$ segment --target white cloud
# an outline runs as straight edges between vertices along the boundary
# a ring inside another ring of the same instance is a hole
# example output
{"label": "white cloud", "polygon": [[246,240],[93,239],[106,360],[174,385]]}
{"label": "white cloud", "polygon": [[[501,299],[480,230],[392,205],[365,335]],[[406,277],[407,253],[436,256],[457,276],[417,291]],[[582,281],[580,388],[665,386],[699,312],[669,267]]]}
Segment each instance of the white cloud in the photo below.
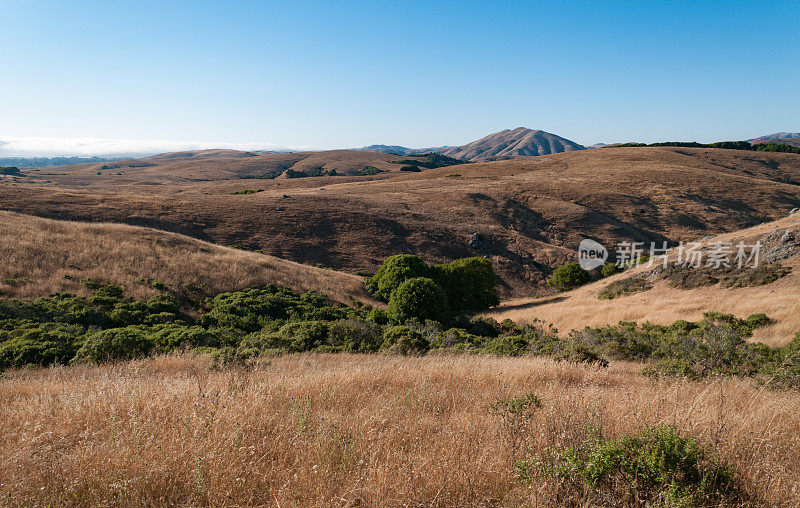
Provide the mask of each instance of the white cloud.
{"label": "white cloud", "polygon": [[219,148],[242,150],[297,150],[308,149],[303,147],[284,147],[268,143],[250,142],[229,143],[221,142],[201,142],[157,140],[135,140],[88,138],[21,137],[10,137],[0,136],[0,156],[87,156],[140,155],[179,151]]}

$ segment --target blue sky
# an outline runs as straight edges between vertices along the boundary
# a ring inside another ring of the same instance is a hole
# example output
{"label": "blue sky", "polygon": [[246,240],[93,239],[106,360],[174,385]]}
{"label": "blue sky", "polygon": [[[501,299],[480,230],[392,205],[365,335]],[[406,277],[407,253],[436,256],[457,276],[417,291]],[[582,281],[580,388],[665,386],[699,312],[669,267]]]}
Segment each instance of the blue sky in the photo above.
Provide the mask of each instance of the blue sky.
{"label": "blue sky", "polygon": [[99,1],[0,0],[0,139],[15,139],[31,150],[49,143],[64,152],[75,137],[117,141],[121,147],[136,140],[180,141],[246,147],[251,145],[331,148],[383,143],[419,147],[465,143],[494,131],[521,126],[546,130],[587,145],[595,142],[744,139],[783,130],[800,131],[800,56],[800,2],[651,2],[522,2],[387,2],[153,1],[119,2]]}

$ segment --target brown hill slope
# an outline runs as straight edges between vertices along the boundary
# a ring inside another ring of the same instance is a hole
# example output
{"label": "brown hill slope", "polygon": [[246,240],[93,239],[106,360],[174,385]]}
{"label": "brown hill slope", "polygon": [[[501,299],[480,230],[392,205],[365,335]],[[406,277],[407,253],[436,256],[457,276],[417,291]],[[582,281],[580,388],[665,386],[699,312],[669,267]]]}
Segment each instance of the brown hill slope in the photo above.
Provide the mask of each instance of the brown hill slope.
{"label": "brown hill slope", "polygon": [[[100,189],[121,189],[128,186],[127,192],[163,192],[163,187],[169,187],[168,192],[179,192],[197,183],[224,182],[246,183],[245,180],[253,179],[257,182],[280,176],[289,169],[299,172],[308,172],[315,169],[345,175],[353,174],[370,166],[385,172],[399,172],[403,165],[392,162],[402,158],[397,155],[346,150],[267,154],[229,150],[203,150],[197,151],[167,153],[144,158],[66,166],[25,169],[26,181],[75,188]],[[422,160],[418,157],[402,157],[403,159]]]}
{"label": "brown hill slope", "polygon": [[40,297],[62,290],[80,294],[88,292],[81,279],[89,278],[124,285],[128,295],[141,298],[157,294],[142,279],[154,279],[164,283],[172,290],[182,291],[186,284],[196,286],[209,295],[272,283],[292,288],[298,291],[314,291],[326,293],[336,300],[346,304],[355,300],[367,303],[375,303],[364,290],[361,277],[286,261],[275,257],[218,246],[180,235],[145,228],[114,224],[88,224],[44,219],[0,211],[0,294],[7,297]]}
{"label": "brown hill slope", "polygon": [[505,130],[491,134],[480,139],[459,147],[454,147],[442,153],[451,157],[473,161],[492,161],[550,154],[586,149],[575,142],[541,130],[534,130],[520,127],[512,130]]}
{"label": "brown hill slope", "polygon": [[[742,317],[762,312],[777,322],[773,325],[756,330],[754,338],[773,346],[782,346],[789,342],[800,329],[800,246],[788,244],[787,258],[780,264],[793,269],[790,274],[770,284],[754,287],[726,288],[716,285],[686,289],[673,288],[666,280],[655,281],[651,290],[611,299],[599,299],[598,294],[611,284],[638,274],[646,274],[659,266],[644,265],[587,285],[573,291],[541,299],[520,299],[507,301],[488,314],[499,320],[509,318],[516,321],[529,322],[536,318],[554,324],[561,332],[591,326],[613,325],[621,321],[649,322],[667,324],[680,320],[698,321],[706,311],[726,312]],[[761,240],[765,246],[763,254],[769,251],[770,239],[780,238],[789,230],[791,235],[800,232],[800,213],[790,217],[751,228],[706,239],[703,244],[709,247],[719,241],[744,241],[749,245]]]}
{"label": "brown hill slope", "polygon": [[[552,268],[574,257],[574,250],[581,238],[590,237],[609,244],[628,238],[640,241],[689,239],[734,230],[782,217],[800,204],[800,156],[793,154],[662,147],[580,151],[505,161],[462,165],[415,173],[392,172],[374,177],[329,177],[274,180],[245,180],[228,176],[215,181],[182,178],[172,184],[168,180],[176,166],[142,168],[148,179],[165,178],[162,185],[136,185],[133,175],[139,168],[124,171],[129,183],[85,169],[49,169],[50,175],[33,173],[21,178],[5,177],[0,184],[0,208],[52,218],[99,222],[118,222],[172,231],[223,245],[238,245],[294,261],[324,265],[349,271],[374,270],[385,256],[397,253],[416,253],[432,263],[470,255],[486,255],[494,259],[506,296],[532,295]],[[473,249],[468,242],[475,232],[483,236],[482,249]],[[265,191],[248,195],[229,194],[246,188],[261,188]],[[194,166],[187,160],[180,171],[190,175]],[[367,156],[388,157],[392,155],[356,152]],[[210,163],[198,161],[199,172]]]}

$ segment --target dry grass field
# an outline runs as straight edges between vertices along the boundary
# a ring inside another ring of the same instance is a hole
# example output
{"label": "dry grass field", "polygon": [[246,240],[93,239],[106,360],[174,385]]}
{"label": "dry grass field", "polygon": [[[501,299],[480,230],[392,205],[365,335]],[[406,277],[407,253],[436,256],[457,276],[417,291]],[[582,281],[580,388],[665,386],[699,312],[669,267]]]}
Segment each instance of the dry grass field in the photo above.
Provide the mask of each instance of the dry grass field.
{"label": "dry grass field", "polygon": [[[238,245],[293,261],[316,264],[347,271],[374,270],[387,255],[413,252],[434,263],[477,254],[491,256],[503,282],[503,297],[526,297],[538,291],[549,270],[574,257],[574,249],[582,237],[595,238],[607,244],[626,239],[649,240],[687,240],[735,230],[783,217],[800,204],[800,155],[712,149],[664,148],[611,148],[570,152],[515,160],[453,166],[416,173],[397,172],[396,156],[354,151],[261,155],[226,151],[141,161],[151,166],[99,170],[97,164],[26,171],[21,178],[5,177],[0,184],[0,208],[53,219],[124,223],[175,232],[223,245]],[[381,167],[375,156],[396,170],[376,176],[344,176],[265,180],[243,178],[301,158],[294,163],[344,168],[346,164],[370,164]],[[467,242],[476,231],[486,238],[486,251],[473,250]],[[230,195],[246,189],[264,189],[256,194]]]}
{"label": "dry grass field", "polygon": [[[646,264],[559,295],[541,298],[525,298],[508,300],[486,314],[498,320],[508,318],[518,322],[530,322],[537,318],[552,324],[562,332],[585,327],[612,325],[622,321],[650,322],[658,324],[669,324],[679,320],[700,320],[706,311],[726,312],[742,317],[757,313],[764,313],[774,320],[775,324],[755,330],[753,338],[773,347],[781,347],[788,343],[800,329],[800,250],[796,255],[782,262],[784,266],[793,268],[790,274],[770,284],[755,287],[725,288],[718,285],[688,289],[672,288],[667,281],[658,281],[650,290],[613,299],[598,299],[598,294],[611,283],[654,269]],[[708,247],[722,241],[754,243],[764,235],[776,230],[800,231],[800,213],[786,218],[747,229],[710,238],[700,242]]]}
{"label": "dry grass field", "polygon": [[210,295],[273,283],[300,291],[315,291],[328,294],[332,299],[344,303],[359,301],[376,305],[375,301],[363,288],[362,277],[292,262],[266,255],[215,245],[177,234],[118,224],[90,224],[51,220],[0,211],[0,295],[7,297],[28,298],[47,296],[60,290],[84,295],[90,293],[80,280],[88,278],[124,285],[128,295],[135,298],[145,298],[159,293],[141,280],[152,279],[165,283],[172,291],[181,291],[186,283],[202,288],[203,292]]}
{"label": "dry grass field", "polygon": [[[203,357],[169,356],[113,365],[7,371],[0,380],[0,436],[0,497],[8,506],[231,506],[252,505],[275,506],[588,506],[587,498],[575,493],[555,501],[564,488],[555,480],[537,477],[529,484],[520,479],[514,467],[515,460],[579,442],[591,423],[611,437],[666,423],[714,448],[735,467],[738,480],[750,495],[752,506],[798,506],[800,502],[800,394],[759,389],[745,379],[652,382],[639,374],[639,365],[616,362],[606,369],[560,364],[542,358],[444,357],[410,358],[344,354],[282,356],[248,369],[211,370]],[[490,413],[489,405],[500,397],[535,392],[544,403],[522,430],[516,448],[497,415]]]}

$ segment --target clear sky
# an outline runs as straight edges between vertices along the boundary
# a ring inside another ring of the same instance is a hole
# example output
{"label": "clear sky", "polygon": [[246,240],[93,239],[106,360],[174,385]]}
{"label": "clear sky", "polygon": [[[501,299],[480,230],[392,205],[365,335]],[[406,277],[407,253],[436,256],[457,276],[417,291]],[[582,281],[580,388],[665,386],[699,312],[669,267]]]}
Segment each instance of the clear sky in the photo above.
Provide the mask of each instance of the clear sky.
{"label": "clear sky", "polygon": [[67,152],[72,138],[96,138],[123,145],[134,140],[185,141],[232,146],[351,147],[380,143],[417,147],[462,144],[498,130],[523,126],[542,129],[588,145],[596,142],[685,140],[710,141],[750,138],[778,131],[800,131],[800,1],[745,2],[727,1],[508,1],[504,2],[448,1],[188,1],[0,0],[0,137],[30,149],[50,145]]}

